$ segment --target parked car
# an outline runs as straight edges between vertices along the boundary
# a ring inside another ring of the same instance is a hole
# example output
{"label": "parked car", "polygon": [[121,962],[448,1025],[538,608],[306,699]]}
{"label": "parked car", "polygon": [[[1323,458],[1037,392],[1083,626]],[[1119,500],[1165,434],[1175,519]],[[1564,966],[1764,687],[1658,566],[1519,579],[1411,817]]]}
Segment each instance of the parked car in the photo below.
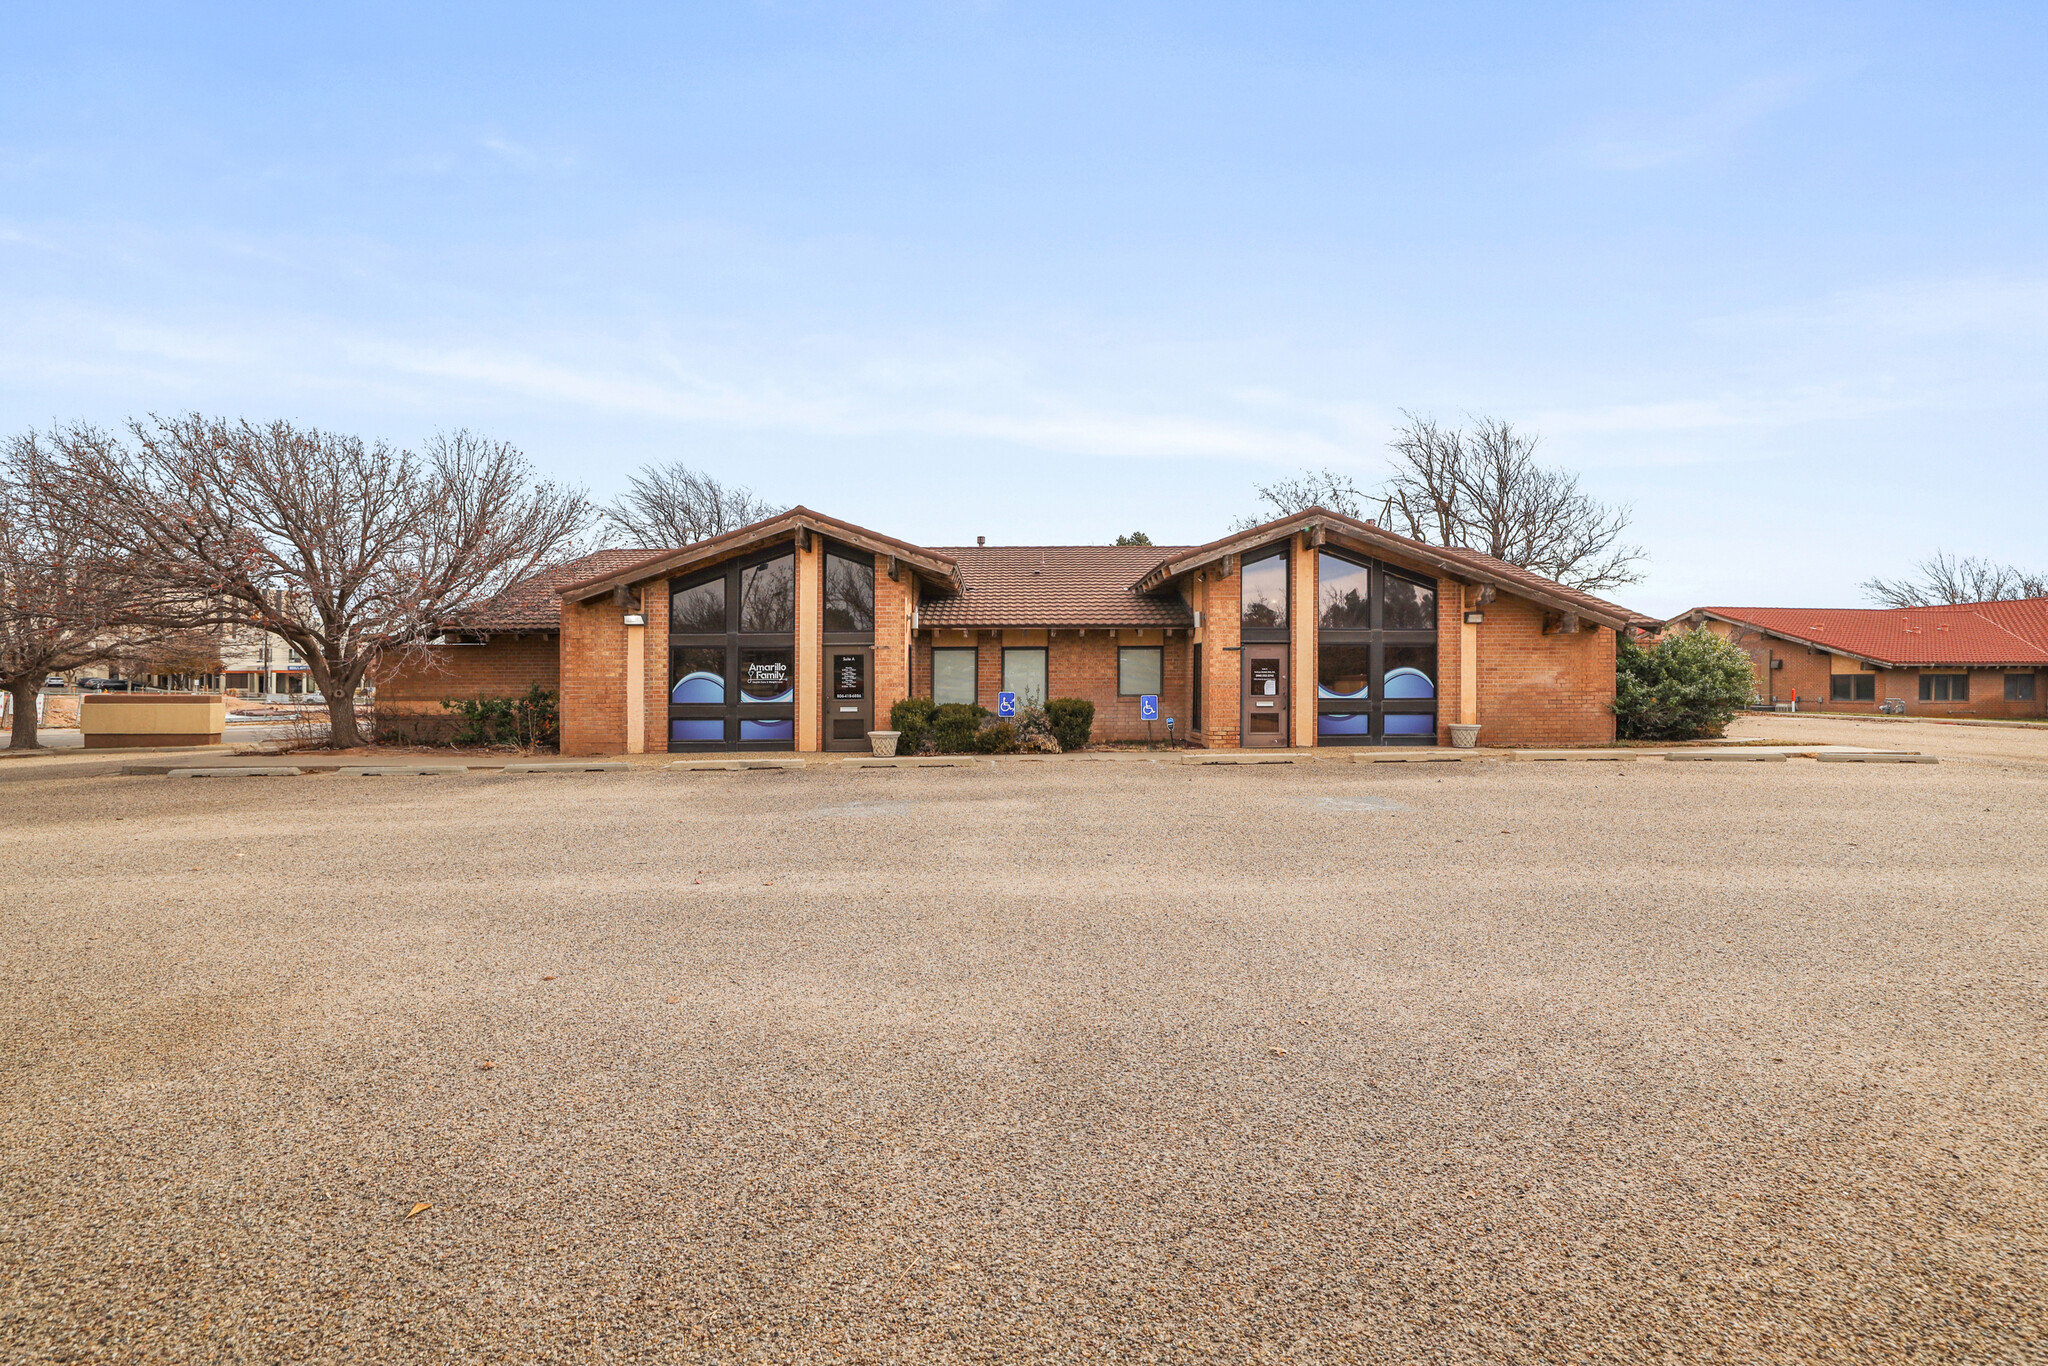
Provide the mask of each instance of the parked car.
{"label": "parked car", "polygon": [[111,678],[87,678],[80,681],[80,686],[82,691],[128,691],[132,689],[130,680]]}
{"label": "parked car", "polygon": [[60,675],[53,674],[46,677],[42,685],[45,690],[67,687],[67,681]]}

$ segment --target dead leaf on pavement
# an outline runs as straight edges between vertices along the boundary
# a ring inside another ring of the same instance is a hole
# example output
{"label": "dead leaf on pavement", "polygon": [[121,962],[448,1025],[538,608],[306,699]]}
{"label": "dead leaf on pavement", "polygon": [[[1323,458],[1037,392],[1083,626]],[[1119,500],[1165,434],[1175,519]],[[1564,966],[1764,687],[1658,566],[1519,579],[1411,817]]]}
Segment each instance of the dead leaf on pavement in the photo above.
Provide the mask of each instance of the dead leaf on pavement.
{"label": "dead leaf on pavement", "polygon": [[415,1204],[403,1219],[410,1220],[430,1210],[433,1206],[428,1202],[420,1202]]}

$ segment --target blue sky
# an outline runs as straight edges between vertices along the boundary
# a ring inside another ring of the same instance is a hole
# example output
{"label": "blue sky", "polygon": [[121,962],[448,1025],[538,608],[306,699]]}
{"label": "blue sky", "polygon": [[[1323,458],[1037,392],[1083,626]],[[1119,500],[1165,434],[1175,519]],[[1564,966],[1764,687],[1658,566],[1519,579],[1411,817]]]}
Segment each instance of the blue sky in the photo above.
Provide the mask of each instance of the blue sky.
{"label": "blue sky", "polygon": [[407,442],[461,425],[517,442],[545,470],[608,495],[642,462],[672,459],[925,543],[1213,538],[1271,477],[1326,464],[1376,483],[1399,411],[1508,416],[1602,497],[1633,504],[1651,576],[1616,597],[1667,614],[1699,603],[1856,605],[1856,583],[1942,548],[2048,566],[2048,256],[2044,102],[2048,7],[2036,5],[1287,5],[960,4],[805,5],[228,7],[8,5],[0,116],[0,429],[177,409],[302,420]]}

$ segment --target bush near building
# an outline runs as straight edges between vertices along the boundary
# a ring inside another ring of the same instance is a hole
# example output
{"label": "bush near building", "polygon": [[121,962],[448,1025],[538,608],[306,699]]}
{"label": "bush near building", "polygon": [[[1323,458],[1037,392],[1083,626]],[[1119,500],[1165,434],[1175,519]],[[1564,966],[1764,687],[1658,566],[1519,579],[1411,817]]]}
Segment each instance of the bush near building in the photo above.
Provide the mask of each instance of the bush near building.
{"label": "bush near building", "polygon": [[458,723],[448,743],[458,747],[484,748],[509,746],[525,749],[559,748],[560,731],[557,693],[534,684],[522,698],[449,699],[441,702],[444,709],[454,714]]}
{"label": "bush near building", "polygon": [[891,708],[889,726],[899,733],[897,753],[904,755],[921,754],[930,735],[936,706],[930,698],[909,697],[898,701]]}
{"label": "bush near building", "polygon": [[1055,698],[1046,703],[1045,708],[1053,733],[1063,753],[1085,749],[1091,737],[1095,708],[1093,701],[1079,698]]}
{"label": "bush near building", "polygon": [[1617,643],[1616,694],[1613,706],[1620,739],[1671,741],[1719,737],[1732,719],[1749,705],[1755,693],[1755,673],[1749,656],[1737,646],[1708,630],[1673,632],[1645,649],[1623,636]]}

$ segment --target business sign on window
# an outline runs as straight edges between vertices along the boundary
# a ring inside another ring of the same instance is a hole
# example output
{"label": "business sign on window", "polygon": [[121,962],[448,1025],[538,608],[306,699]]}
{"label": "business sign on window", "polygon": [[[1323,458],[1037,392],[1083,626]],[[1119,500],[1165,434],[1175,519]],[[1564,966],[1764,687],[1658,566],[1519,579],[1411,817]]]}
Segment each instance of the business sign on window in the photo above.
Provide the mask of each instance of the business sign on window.
{"label": "business sign on window", "polygon": [[748,702],[785,701],[793,696],[793,669],[792,652],[787,649],[741,650],[741,693]]}
{"label": "business sign on window", "polygon": [[1272,658],[1256,658],[1252,661],[1250,672],[1253,696],[1278,696],[1279,660]]}
{"label": "business sign on window", "polygon": [[864,675],[865,671],[865,656],[859,654],[833,655],[833,696],[835,700],[859,700],[865,697]]}

